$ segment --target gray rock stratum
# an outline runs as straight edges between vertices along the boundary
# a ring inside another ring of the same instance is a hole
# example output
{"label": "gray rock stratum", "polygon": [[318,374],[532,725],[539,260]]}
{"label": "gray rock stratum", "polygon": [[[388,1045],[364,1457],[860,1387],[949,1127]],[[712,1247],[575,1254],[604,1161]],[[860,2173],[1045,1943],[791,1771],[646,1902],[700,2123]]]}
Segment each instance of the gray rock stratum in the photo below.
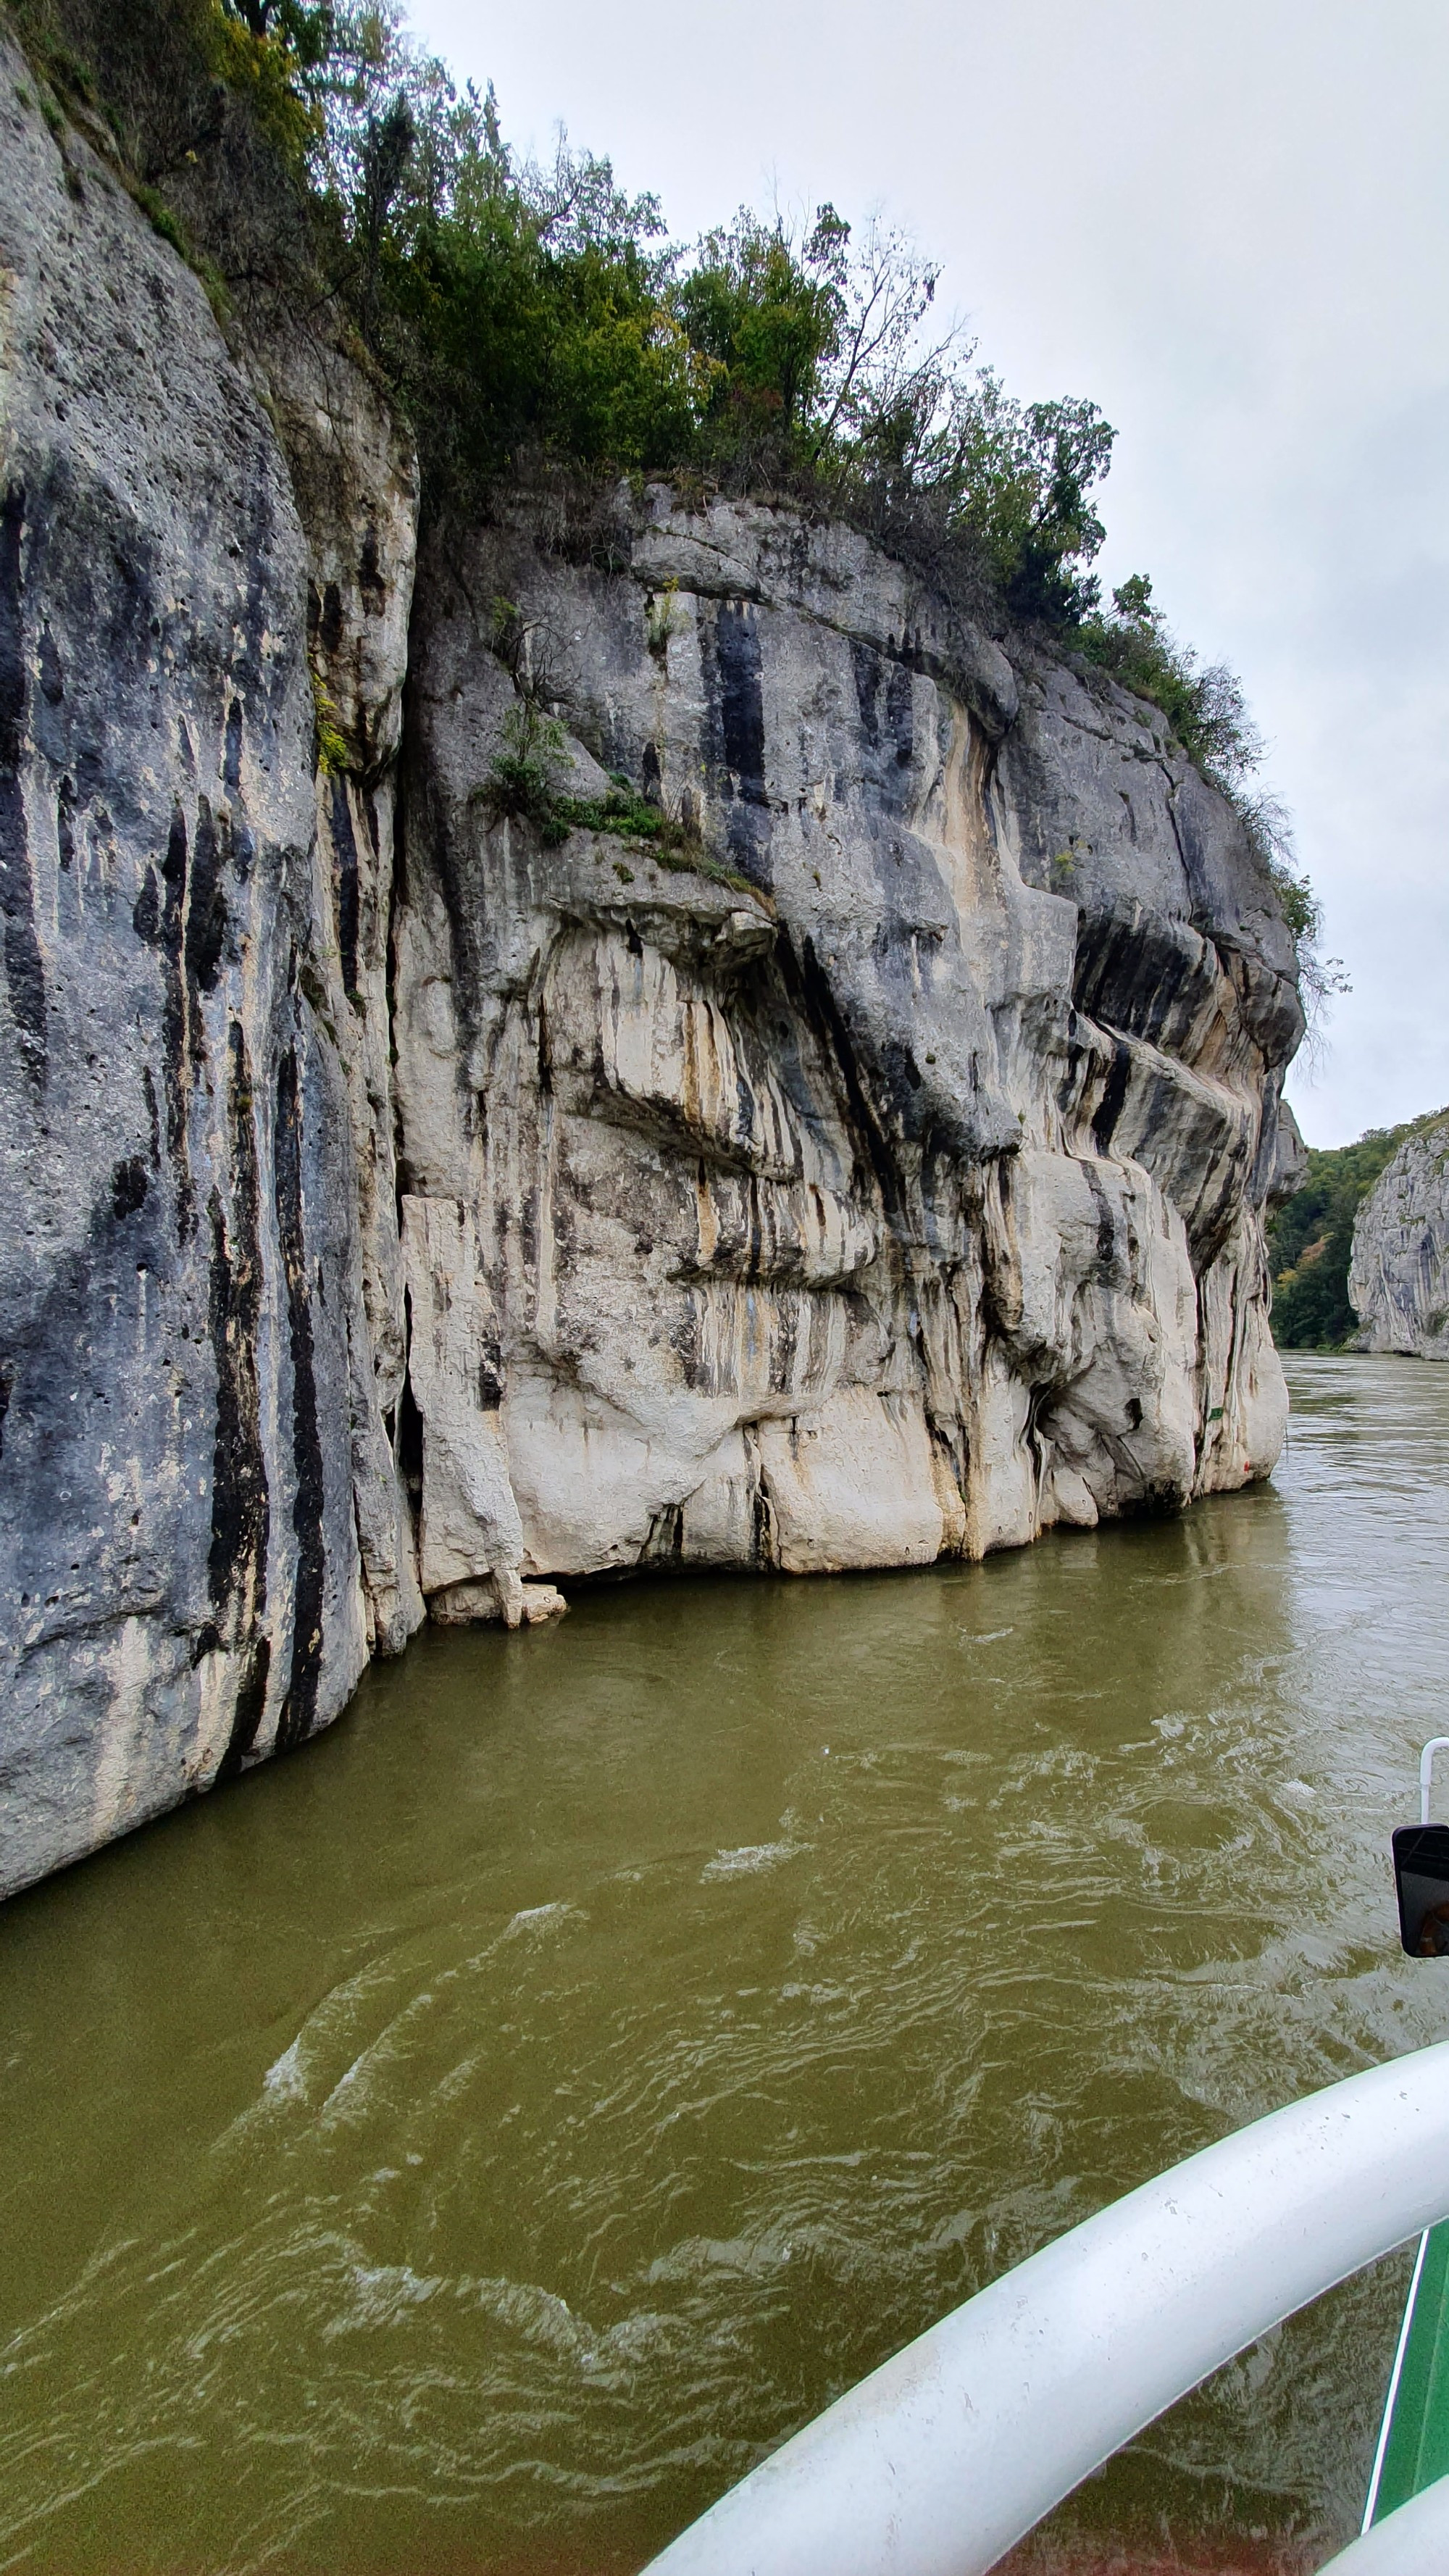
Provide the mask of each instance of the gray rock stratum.
{"label": "gray rock stratum", "polygon": [[1359,1207],[1354,1225],[1348,1294],[1362,1326],[1356,1346],[1369,1352],[1394,1353],[1438,1360],[1449,1359],[1449,1117],[1407,1137]]}
{"label": "gray rock stratum", "polygon": [[[14,1888],[327,1723],[374,1651],[396,1651],[422,1618],[532,1620],[560,1607],[557,1580],[665,1565],[821,1570],[928,1563],[1243,1484],[1276,1459],[1286,1402],[1269,1335],[1261,1208],[1294,1174],[1278,1092],[1302,1026],[1290,936],[1240,822],[1173,747],[1157,713],[1082,669],[975,632],[856,534],[760,507],[622,494],[585,543],[528,500],[416,547],[412,455],[360,368],[300,337],[237,357],[194,278],[79,138],[52,140],[9,56],[0,83],[0,905],[4,926],[0,1530],[0,1888]],[[557,719],[555,807],[544,828],[500,811],[494,762]],[[614,779],[680,825],[667,846],[578,825]]]}

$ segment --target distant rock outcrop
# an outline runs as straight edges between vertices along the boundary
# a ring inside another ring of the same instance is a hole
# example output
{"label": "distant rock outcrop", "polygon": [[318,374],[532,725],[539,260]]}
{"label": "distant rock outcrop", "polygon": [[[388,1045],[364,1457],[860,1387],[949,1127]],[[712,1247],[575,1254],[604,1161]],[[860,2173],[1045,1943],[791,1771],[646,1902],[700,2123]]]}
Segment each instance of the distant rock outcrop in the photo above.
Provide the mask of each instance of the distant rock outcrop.
{"label": "distant rock outcrop", "polygon": [[1353,1236],[1348,1292],[1362,1327],[1355,1346],[1368,1352],[1395,1353],[1436,1360],[1449,1360],[1449,1120],[1448,1116],[1406,1138],[1358,1210]]}
{"label": "distant rock outcrop", "polygon": [[83,141],[49,133],[14,54],[0,54],[0,1156],[0,1893],[325,1725],[345,1705],[370,1652],[397,1650],[422,1618],[528,1620],[557,1608],[556,1580],[668,1564],[809,1572],[973,1555],[1266,1475],[1282,1441],[1286,1396],[1268,1330],[1262,1209],[1297,1170],[1280,1084],[1302,1030],[1292,938],[1248,834],[1143,702],[1025,642],[1004,651],[856,534],[762,507],[619,492],[607,530],[571,534],[529,500],[431,540],[417,569],[414,460],[364,369],[303,339],[231,352],[199,283]]}

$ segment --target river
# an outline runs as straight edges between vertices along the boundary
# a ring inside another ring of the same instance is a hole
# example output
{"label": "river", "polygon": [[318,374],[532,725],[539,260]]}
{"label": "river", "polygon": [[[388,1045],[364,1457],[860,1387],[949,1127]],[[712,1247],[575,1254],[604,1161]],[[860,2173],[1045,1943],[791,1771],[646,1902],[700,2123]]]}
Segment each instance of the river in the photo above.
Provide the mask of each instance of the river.
{"label": "river", "polygon": [[[566,1621],[520,1635],[435,1632],[368,1677],[347,1720],[312,1745],[12,1902],[0,1920],[0,2565],[74,2576],[623,2576],[760,2454],[909,2336],[1054,2233],[1247,2117],[1449,2028],[1449,1974],[1397,1954],[1385,1839],[1415,1809],[1415,1748],[1444,1724],[1449,1614],[1449,1370],[1384,1360],[1295,1359],[1291,1442],[1273,1484],[1169,1520],[1061,1536],[976,1567],[821,1581],[666,1580],[579,1594]],[[1234,2364],[1066,2505],[1021,2562],[1034,2568],[1310,2569],[1355,2526],[1406,2273],[1396,2256]]]}

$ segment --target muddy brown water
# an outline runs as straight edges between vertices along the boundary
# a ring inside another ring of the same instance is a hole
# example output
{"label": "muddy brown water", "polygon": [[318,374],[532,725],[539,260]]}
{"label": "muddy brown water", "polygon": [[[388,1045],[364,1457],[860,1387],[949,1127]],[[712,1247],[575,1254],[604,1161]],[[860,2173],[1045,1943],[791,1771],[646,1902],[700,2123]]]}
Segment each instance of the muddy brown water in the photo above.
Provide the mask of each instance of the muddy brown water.
{"label": "muddy brown water", "polygon": [[[432,1635],[368,1679],[348,1720],[311,1746],[11,1903],[0,1926],[0,2568],[156,2576],[276,2569],[288,2576],[622,2576],[786,2433],[917,2330],[1049,2237],[1178,2157],[1317,2084],[1449,2031],[1449,1972],[1397,1955],[1385,1838],[1414,1809],[1414,1750],[1447,1722],[1449,1370],[1385,1361],[1294,1360],[1291,1446],[1272,1486],[1165,1521],[1062,1537],[973,1568],[819,1582],[660,1582],[587,1593],[548,1631]],[[1034,2569],[1308,2570],[1355,2527],[1406,2274],[1399,2256],[1265,2340],[1076,2495],[1021,2561]]]}

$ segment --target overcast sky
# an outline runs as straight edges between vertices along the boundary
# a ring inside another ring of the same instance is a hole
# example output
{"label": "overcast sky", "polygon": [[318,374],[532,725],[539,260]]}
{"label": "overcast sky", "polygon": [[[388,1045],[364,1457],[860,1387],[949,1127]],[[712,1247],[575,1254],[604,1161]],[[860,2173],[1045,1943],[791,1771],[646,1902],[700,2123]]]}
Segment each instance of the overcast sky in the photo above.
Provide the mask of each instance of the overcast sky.
{"label": "overcast sky", "polygon": [[1309,1142],[1331,1145],[1449,1102],[1449,9],[1434,0],[910,0],[552,1],[485,14],[459,0],[421,0],[411,24],[462,75],[495,82],[509,139],[546,153],[561,119],[574,142],[610,154],[623,185],[658,191],[672,233],[689,238],[745,201],[807,210],[826,197],[857,222],[878,207],[946,266],[940,293],[1019,396],[1092,395],[1120,433],[1104,501],[1107,580],[1143,569],[1180,635],[1239,670],[1271,749],[1264,777],[1294,811],[1299,848],[1354,989],[1332,1007],[1321,1066],[1298,1066],[1288,1086]]}

